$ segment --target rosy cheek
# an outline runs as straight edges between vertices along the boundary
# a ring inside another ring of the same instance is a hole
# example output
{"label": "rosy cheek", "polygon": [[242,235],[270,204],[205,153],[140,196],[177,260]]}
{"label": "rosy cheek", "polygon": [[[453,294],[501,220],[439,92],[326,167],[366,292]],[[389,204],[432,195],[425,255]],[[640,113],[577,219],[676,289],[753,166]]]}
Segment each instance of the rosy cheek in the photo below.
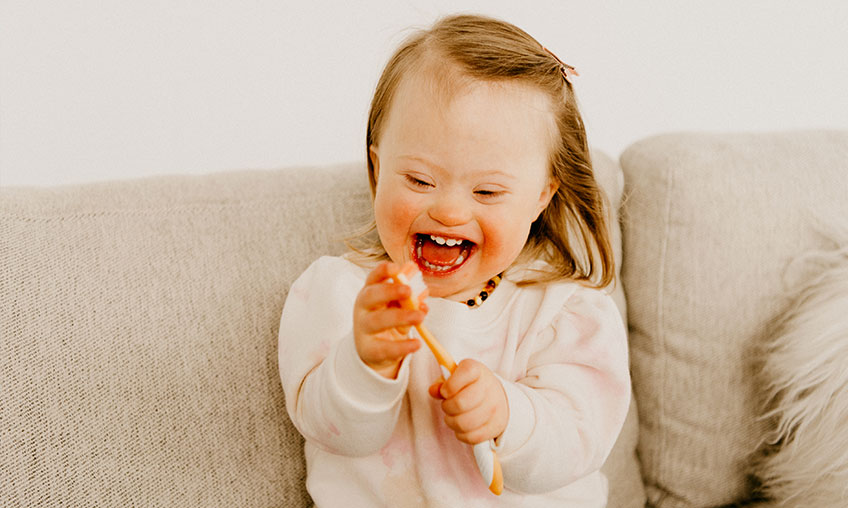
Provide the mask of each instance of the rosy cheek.
{"label": "rosy cheek", "polygon": [[392,194],[382,194],[378,192],[374,202],[376,220],[381,241],[392,259],[399,262],[405,257],[408,240],[408,236],[412,223],[417,215],[414,200],[406,199],[398,193]]}
{"label": "rosy cheek", "polygon": [[505,214],[489,218],[481,224],[481,229],[483,233],[486,248],[495,251],[501,252],[505,249],[512,239],[512,233],[515,229],[513,224],[514,219]]}
{"label": "rosy cheek", "polygon": [[493,264],[492,269],[497,270],[502,270],[517,258],[524,246],[528,229],[527,225],[516,220],[515,216],[504,214],[486,221],[482,226],[485,241],[483,255]]}

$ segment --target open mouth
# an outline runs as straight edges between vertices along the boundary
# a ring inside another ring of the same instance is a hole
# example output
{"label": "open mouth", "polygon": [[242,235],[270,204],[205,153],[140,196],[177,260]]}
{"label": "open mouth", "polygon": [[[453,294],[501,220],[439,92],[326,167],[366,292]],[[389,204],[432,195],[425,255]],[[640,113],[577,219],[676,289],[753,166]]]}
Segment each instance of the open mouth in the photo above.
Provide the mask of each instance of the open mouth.
{"label": "open mouth", "polygon": [[421,271],[435,275],[446,275],[456,271],[463,265],[474,252],[476,245],[472,242],[466,239],[453,238],[428,234],[416,234],[413,250],[413,258]]}

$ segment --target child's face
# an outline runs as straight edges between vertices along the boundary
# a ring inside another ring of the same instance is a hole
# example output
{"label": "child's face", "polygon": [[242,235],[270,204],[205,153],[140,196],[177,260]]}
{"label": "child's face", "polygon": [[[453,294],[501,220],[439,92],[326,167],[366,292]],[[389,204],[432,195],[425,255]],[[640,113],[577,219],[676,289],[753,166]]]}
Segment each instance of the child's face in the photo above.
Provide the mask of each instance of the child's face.
{"label": "child's face", "polygon": [[398,89],[378,145],[369,147],[377,182],[374,206],[378,232],[382,243],[393,262],[415,261],[423,275],[431,295],[464,301],[477,295],[489,279],[506,269],[517,258],[526,242],[531,224],[546,206],[555,190],[549,178],[549,156],[554,122],[548,98],[541,92],[522,84],[472,81],[447,98],[424,79],[408,79]]}

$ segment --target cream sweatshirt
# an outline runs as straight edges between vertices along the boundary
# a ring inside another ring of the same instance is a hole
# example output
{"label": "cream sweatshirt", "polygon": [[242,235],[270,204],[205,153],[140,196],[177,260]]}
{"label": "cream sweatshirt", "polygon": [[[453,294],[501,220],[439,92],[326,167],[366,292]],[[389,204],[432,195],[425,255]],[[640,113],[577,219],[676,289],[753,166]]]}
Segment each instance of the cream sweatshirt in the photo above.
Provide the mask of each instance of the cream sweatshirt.
{"label": "cream sweatshirt", "polygon": [[498,452],[504,475],[504,492],[499,497],[489,492],[476,467],[470,445],[458,441],[444,422],[439,402],[428,395],[428,388],[440,375],[439,366],[425,346],[405,358],[395,381],[383,378],[366,366],[357,355],[352,332],[353,305],[368,272],[344,258],[323,257],[314,262],[291,286],[281,318],[279,341],[279,368],[289,416],[306,440],[307,488],[318,508],[395,507],[604,507],[607,499],[607,481],[599,470],[621,430],[631,398],[626,333],[614,302],[606,293],[565,282],[519,288],[507,276],[484,304],[477,308],[439,298],[428,298],[429,313],[424,323],[458,362],[469,357],[483,363],[499,377],[507,395],[510,416]]}

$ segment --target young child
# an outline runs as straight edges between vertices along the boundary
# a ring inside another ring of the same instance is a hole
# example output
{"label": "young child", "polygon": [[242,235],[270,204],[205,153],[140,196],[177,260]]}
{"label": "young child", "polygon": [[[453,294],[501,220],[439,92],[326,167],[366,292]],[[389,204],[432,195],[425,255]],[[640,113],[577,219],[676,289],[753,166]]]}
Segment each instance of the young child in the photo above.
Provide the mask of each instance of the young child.
{"label": "young child", "polygon": [[[280,324],[279,364],[289,415],[306,440],[307,488],[319,508],[437,506],[452,507],[503,506],[600,507],[606,504],[607,482],[599,470],[619,434],[629,405],[630,389],[625,329],[612,299],[603,290],[615,277],[603,198],[594,179],[585,134],[570,81],[575,72],[522,30],[499,20],[465,15],[446,18],[406,41],[386,65],[372,102],[367,133],[368,166],[377,235],[371,248],[341,257],[323,257],[314,262],[291,287]],[[504,492],[498,497],[487,490],[469,445],[495,439],[503,475]],[[409,287],[388,280],[409,260],[417,264],[430,291],[422,311],[404,310],[397,303],[410,295]],[[425,320],[432,333],[460,364],[444,383],[435,359],[408,330]]]}

